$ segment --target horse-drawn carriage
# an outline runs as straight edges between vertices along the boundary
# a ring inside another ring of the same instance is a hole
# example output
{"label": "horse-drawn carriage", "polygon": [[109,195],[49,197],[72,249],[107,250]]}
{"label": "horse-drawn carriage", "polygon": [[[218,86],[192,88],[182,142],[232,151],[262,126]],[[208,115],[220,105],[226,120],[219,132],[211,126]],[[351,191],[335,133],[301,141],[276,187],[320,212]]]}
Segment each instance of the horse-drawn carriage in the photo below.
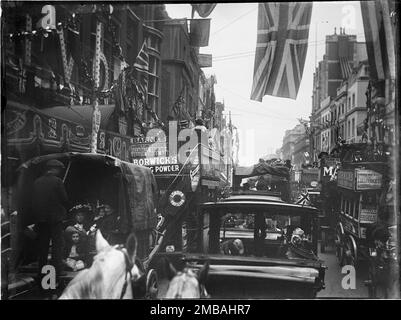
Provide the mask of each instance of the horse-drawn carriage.
{"label": "horse-drawn carriage", "polygon": [[[132,164],[107,155],[75,153],[66,153],[52,154],[34,158],[21,165],[18,171],[17,194],[17,234],[18,244],[13,250],[16,257],[15,261],[18,266],[26,266],[36,260],[37,250],[35,236],[35,218],[31,209],[33,183],[44,171],[49,160],[55,159],[63,163],[65,168],[63,179],[70,205],[85,204],[93,209],[98,203],[107,203],[113,207],[116,220],[116,228],[105,239],[112,247],[125,242],[130,233],[134,232],[137,240],[135,246],[135,259],[134,263],[138,267],[140,276],[137,283],[139,287],[137,291],[141,298],[145,296],[152,297],[157,297],[157,273],[148,267],[152,257],[150,253],[153,245],[152,240],[152,234],[157,223],[156,205],[157,197],[157,186],[153,175],[150,169]],[[77,272],[68,272],[64,279],[67,284],[75,276]],[[70,222],[72,218],[71,213],[64,222],[66,227]],[[92,256],[98,252],[91,252]]]}
{"label": "horse-drawn carriage", "polygon": [[313,298],[324,286],[325,265],[317,258],[318,210],[312,207],[286,203],[277,197],[258,194],[254,195],[249,194],[234,195],[218,202],[209,202],[201,205],[200,223],[197,236],[197,252],[157,252],[157,258],[168,258],[178,270],[187,267],[200,270],[207,261],[209,265],[208,278],[204,285],[211,298]]}

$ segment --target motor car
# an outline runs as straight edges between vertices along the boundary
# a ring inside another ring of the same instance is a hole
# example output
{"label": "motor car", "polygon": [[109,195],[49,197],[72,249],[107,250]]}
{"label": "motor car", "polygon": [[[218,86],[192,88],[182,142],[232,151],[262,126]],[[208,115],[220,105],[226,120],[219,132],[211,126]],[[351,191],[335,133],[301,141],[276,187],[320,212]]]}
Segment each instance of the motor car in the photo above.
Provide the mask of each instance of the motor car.
{"label": "motor car", "polygon": [[[200,222],[198,236],[198,244],[196,252],[161,252],[157,254],[168,259],[179,268],[185,265],[196,269],[201,267],[205,262],[209,260],[209,279],[205,287],[212,298],[314,298],[318,292],[324,288],[325,265],[317,256],[318,218],[318,210],[314,207],[291,204],[274,197],[259,195],[237,195],[215,202],[204,203],[200,207]],[[243,246],[242,254],[224,254],[222,248],[225,244],[240,240]],[[232,225],[225,222],[235,216],[237,221],[243,222]]]}

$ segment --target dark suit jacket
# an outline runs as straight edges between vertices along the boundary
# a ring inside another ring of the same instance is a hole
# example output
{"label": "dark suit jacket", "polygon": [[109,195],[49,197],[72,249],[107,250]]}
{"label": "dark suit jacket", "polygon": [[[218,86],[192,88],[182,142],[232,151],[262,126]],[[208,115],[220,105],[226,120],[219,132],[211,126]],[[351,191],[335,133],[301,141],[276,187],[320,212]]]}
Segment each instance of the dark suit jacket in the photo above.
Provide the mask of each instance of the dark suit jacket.
{"label": "dark suit jacket", "polygon": [[48,173],[35,180],[34,184],[32,197],[33,201],[32,205],[36,219],[36,222],[60,222],[66,218],[66,208],[68,205],[68,197],[62,180],[58,177]]}

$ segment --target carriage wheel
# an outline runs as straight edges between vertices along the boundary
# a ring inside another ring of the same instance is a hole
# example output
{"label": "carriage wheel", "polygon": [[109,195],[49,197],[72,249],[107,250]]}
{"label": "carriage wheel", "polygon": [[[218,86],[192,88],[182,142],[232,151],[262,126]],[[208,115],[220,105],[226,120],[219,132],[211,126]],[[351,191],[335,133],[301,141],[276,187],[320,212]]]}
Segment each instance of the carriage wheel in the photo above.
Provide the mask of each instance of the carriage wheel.
{"label": "carriage wheel", "polygon": [[342,251],[343,255],[342,256],[341,262],[341,266],[347,265],[351,265],[355,267],[357,259],[356,248],[356,243],[352,236],[349,236],[345,239]]}
{"label": "carriage wheel", "polygon": [[158,279],[156,271],[154,269],[150,269],[148,273],[147,272],[146,283],[146,297],[149,299],[157,299],[158,295]]}
{"label": "carriage wheel", "polygon": [[342,263],[343,255],[343,239],[344,235],[343,231],[342,226],[338,226],[336,227],[335,236],[336,254],[336,256],[341,266]]}

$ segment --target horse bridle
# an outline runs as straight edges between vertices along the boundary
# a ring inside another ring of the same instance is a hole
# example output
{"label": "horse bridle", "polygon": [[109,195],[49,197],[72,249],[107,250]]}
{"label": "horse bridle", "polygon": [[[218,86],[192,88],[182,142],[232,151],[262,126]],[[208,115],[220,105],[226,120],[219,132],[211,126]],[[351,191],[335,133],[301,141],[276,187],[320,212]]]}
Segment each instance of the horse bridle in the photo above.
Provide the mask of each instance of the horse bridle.
{"label": "horse bridle", "polygon": [[123,245],[119,245],[116,249],[122,252],[124,256],[125,264],[125,278],[121,293],[119,299],[122,299],[124,296],[126,292],[129,282],[130,281],[132,280],[132,273],[131,271],[134,266],[134,263],[128,255],[128,254]]}
{"label": "horse bridle", "polygon": [[[199,291],[200,299],[205,299],[209,297],[209,296],[207,292],[206,287],[202,284],[199,283],[199,279],[197,278],[198,283],[198,287]],[[179,299],[182,298],[182,293],[178,291],[174,297],[175,299]],[[179,273],[183,274],[187,272],[186,271],[182,271]]]}

